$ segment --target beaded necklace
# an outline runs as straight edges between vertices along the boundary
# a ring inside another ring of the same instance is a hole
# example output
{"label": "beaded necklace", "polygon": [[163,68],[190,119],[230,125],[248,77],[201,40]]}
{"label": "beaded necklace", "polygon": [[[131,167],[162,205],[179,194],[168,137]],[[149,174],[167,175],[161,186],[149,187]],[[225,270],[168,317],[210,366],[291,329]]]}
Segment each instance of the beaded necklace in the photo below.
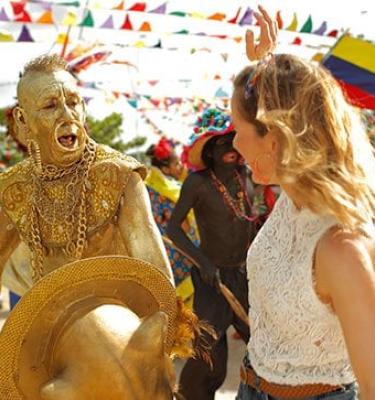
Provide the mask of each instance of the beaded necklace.
{"label": "beaded necklace", "polygon": [[[210,170],[211,179],[214,185],[217,190],[221,195],[225,204],[233,213],[236,217],[240,219],[244,219],[250,222],[256,221],[258,217],[253,211],[253,207],[247,193],[246,186],[237,170],[234,175],[238,188],[237,199],[234,199],[226,187],[216,176],[212,170]],[[246,203],[251,211],[251,216],[246,215],[246,209],[245,205]]]}

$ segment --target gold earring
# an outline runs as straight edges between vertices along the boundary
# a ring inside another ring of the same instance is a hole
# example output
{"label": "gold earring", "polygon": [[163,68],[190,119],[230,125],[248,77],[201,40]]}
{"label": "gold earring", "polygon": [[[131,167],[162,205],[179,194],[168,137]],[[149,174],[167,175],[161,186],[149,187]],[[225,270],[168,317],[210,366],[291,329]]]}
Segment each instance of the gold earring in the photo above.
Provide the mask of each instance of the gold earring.
{"label": "gold earring", "polygon": [[40,148],[37,142],[31,139],[28,139],[27,146],[28,153],[31,158],[33,162],[33,165],[37,173],[40,174],[42,173],[42,165]]}

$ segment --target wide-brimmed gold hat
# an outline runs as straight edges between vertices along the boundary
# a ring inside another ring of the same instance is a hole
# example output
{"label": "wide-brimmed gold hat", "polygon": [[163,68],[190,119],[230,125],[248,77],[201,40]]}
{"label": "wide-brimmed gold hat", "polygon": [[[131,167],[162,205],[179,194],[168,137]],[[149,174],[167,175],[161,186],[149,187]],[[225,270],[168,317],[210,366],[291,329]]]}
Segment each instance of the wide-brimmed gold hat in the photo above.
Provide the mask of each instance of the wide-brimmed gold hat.
{"label": "wide-brimmed gold hat", "polygon": [[59,268],[42,278],[30,291],[26,293],[9,316],[0,334],[0,400],[27,399],[26,388],[49,380],[48,361],[61,334],[75,321],[95,308],[104,304],[122,305],[130,309],[141,318],[151,315],[158,311],[162,311],[168,315],[168,326],[166,340],[166,350],[170,352],[173,344],[178,314],[178,305],[174,287],[163,273],[156,267],[142,260],[120,256],[98,257],[77,261]]}

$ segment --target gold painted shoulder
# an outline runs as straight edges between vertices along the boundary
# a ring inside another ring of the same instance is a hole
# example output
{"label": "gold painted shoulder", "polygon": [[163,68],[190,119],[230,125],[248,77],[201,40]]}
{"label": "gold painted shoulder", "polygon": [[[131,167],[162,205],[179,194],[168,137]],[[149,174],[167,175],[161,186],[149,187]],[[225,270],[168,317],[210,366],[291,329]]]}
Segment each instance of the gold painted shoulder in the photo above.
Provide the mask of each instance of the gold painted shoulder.
{"label": "gold painted shoulder", "polygon": [[122,154],[106,146],[98,145],[96,156],[96,160],[90,170],[89,177],[89,185],[87,195],[88,202],[87,207],[87,218],[90,231],[95,230],[115,216],[117,213],[124,190],[131,173],[136,170],[144,179],[146,173],[146,169],[143,165],[133,158]]}
{"label": "gold painted shoulder", "polygon": [[27,159],[18,163],[4,172],[0,174],[0,204],[2,209],[9,217],[17,228],[24,233],[25,228],[30,210],[32,186],[31,179],[31,164],[29,159]]}

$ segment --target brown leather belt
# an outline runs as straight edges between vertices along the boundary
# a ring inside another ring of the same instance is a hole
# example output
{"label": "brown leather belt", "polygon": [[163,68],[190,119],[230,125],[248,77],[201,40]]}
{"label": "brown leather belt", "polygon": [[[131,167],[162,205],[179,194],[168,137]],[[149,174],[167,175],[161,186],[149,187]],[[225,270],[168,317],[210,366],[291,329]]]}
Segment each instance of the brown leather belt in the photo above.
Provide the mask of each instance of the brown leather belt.
{"label": "brown leather belt", "polygon": [[270,396],[287,399],[296,399],[306,397],[313,397],[332,392],[344,387],[342,386],[336,386],[325,384],[309,384],[294,386],[277,384],[269,382],[258,376],[252,368],[241,366],[240,374],[242,382],[258,390],[269,394]]}

